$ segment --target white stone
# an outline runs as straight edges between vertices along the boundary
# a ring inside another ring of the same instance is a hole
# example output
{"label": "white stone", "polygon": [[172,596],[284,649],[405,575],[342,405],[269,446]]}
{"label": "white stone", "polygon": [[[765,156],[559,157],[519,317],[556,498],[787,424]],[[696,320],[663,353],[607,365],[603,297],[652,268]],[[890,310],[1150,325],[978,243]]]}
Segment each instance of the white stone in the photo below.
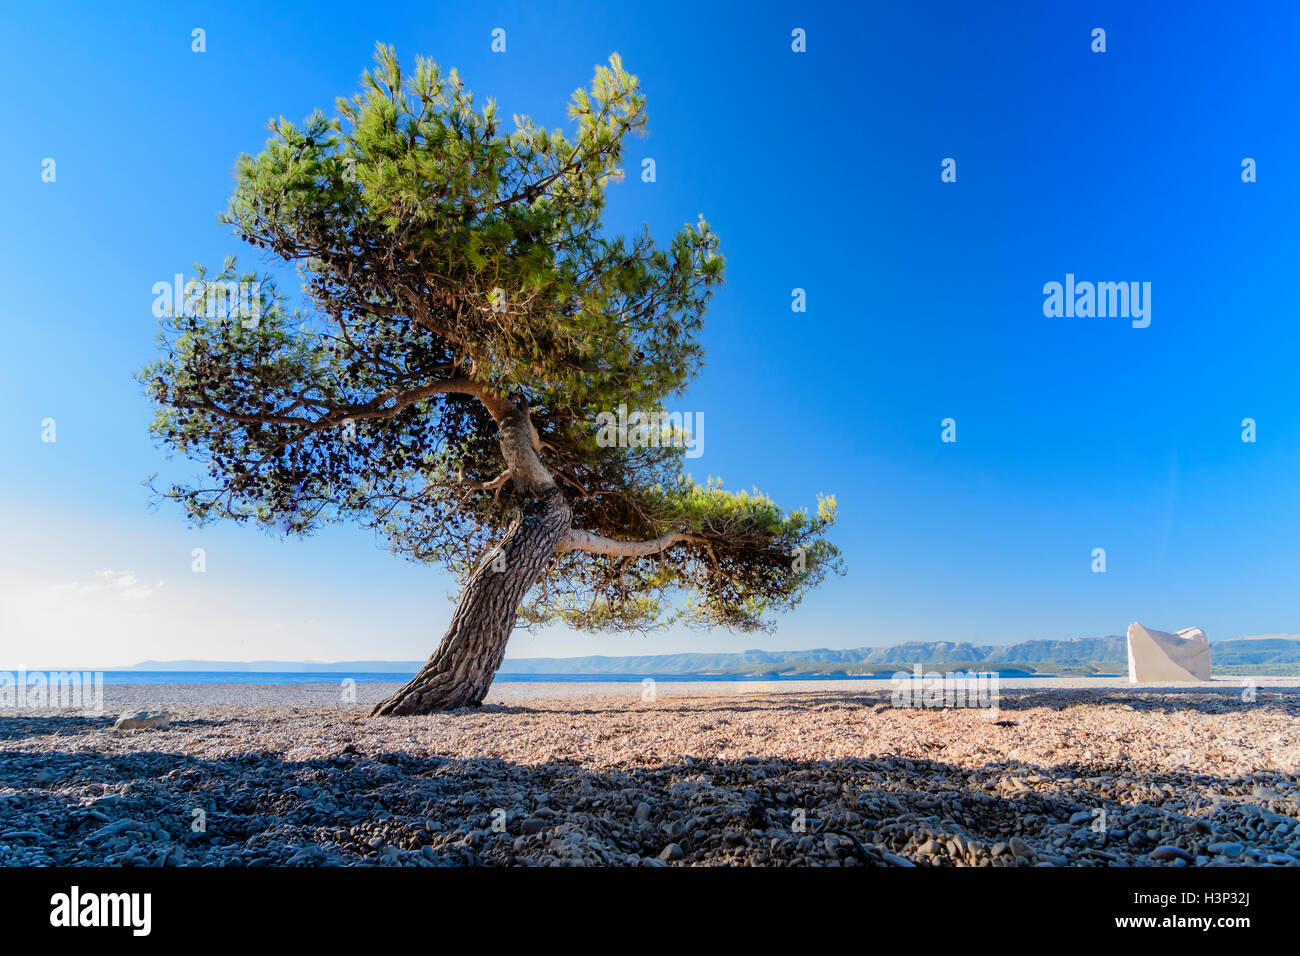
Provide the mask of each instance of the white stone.
{"label": "white stone", "polygon": [[164,729],[169,728],[169,714],[165,711],[154,712],[144,711],[129,711],[122,714],[114,724],[114,729],[123,730]]}
{"label": "white stone", "polygon": [[1147,628],[1134,621],[1127,631],[1128,675],[1130,683],[1157,681],[1209,681],[1211,674],[1211,659],[1208,638],[1203,630],[1197,627],[1187,628],[1172,634]]}

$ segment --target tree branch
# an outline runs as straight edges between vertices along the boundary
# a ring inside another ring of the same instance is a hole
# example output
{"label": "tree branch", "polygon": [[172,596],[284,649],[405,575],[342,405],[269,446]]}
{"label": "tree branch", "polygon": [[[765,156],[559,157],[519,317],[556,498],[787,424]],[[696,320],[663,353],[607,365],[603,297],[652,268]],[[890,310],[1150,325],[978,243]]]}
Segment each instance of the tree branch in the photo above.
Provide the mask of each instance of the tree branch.
{"label": "tree branch", "polygon": [[618,540],[578,529],[571,529],[557,548],[557,554],[573,550],[580,550],[588,553],[627,557],[639,557],[657,554],[680,542],[706,543],[702,538],[681,532],[668,532],[653,539],[637,541]]}

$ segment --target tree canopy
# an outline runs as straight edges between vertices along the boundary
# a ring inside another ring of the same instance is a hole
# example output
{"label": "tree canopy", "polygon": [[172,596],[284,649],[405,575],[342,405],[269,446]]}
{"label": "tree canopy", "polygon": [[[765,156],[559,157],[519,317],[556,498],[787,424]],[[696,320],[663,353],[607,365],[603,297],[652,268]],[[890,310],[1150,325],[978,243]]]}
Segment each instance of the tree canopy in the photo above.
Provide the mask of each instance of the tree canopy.
{"label": "tree canopy", "polygon": [[[199,523],[224,518],[256,523],[275,533],[308,534],[325,522],[351,519],[382,534],[397,553],[468,575],[485,560],[510,523],[542,488],[558,487],[572,508],[572,528],[526,596],[521,619],[526,626],[558,621],[583,629],[645,629],[676,621],[748,630],[761,627],[840,566],[839,553],[824,533],[835,517],[834,497],[819,497],[815,509],[785,511],[761,493],[734,492],[687,476],[682,432],[675,423],[628,427],[614,443],[599,440],[598,416],[621,406],[657,413],[701,370],[700,330],[705,308],[724,276],[717,237],[702,217],[660,245],[644,230],[632,237],[606,236],[601,223],[606,191],[619,178],[625,136],[646,126],[645,99],[616,54],[568,104],[573,131],[546,130],[524,115],[504,125],[492,100],[479,108],[458,74],[422,58],[405,74],[392,48],[381,45],[358,94],[297,124],[277,119],[262,153],[238,158],[235,190],[223,218],[248,245],[303,276],[303,305],[293,308],[269,274],[244,271],[230,258],[219,271],[199,270],[198,288],[245,281],[258,289],[254,316],[187,308],[163,318],[159,357],[139,374],[158,411],[151,430],[165,446],[202,464],[203,478],[161,490]],[[763,435],[777,455],[789,437]]]}

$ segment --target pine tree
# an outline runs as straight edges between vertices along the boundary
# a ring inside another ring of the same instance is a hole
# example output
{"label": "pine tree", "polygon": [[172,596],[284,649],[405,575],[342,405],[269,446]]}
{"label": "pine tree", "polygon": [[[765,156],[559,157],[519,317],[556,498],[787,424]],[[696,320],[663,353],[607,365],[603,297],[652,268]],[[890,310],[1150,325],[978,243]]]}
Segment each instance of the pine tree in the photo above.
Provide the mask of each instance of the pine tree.
{"label": "pine tree", "polygon": [[206,465],[206,478],[159,492],[182,503],[197,524],[224,518],[303,536],[326,522],[352,520],[381,533],[399,555],[448,568],[464,580],[459,602],[440,646],[414,680],[376,708],[378,714],[424,713],[482,702],[516,622],[532,627],[558,622],[586,630],[644,630],[679,623],[747,631],[771,626],[766,614],[791,607],[841,563],[837,549],[823,535],[836,513],[833,497],[820,497],[816,512],[782,510],[763,494],[725,491],[720,480],[698,485],[684,471],[686,431],[673,419],[608,423],[619,406],[655,414],[699,372],[702,313],[724,274],[717,238],[702,217],[659,246],[645,230],[631,239],[604,235],[601,215],[608,184],[619,179],[624,137],[645,127],[645,101],[616,54],[568,105],[575,132],[548,131],[522,116],[503,129],[492,101],[479,110],[458,74],[423,58],[406,77],[392,49],[382,44],[357,96],[339,101],[334,119],[317,111],[300,126],[279,119],[263,152],[238,160],[235,191],[223,219],[250,245],[295,267],[305,276],[304,307],[292,309],[269,275],[241,271],[231,258],[215,276],[201,269],[191,297],[197,304],[241,281],[258,290],[252,308],[185,309],[162,320],[161,356],[139,374],[158,411],[151,429],[165,446]]}

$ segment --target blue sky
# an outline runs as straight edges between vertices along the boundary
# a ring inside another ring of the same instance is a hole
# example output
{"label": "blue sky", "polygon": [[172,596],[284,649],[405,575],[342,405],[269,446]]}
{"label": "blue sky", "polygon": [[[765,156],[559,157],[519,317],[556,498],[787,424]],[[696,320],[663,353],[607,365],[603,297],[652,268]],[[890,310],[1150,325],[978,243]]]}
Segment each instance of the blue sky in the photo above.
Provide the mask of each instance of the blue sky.
{"label": "blue sky", "polygon": [[[650,637],[516,634],[509,656],[847,646],[939,639],[991,642],[1121,633],[1131,619],[1164,629],[1202,625],[1213,638],[1300,630],[1300,406],[1294,278],[1300,246],[1297,7],[1249,3],[1228,13],[1158,4],[881,5],[737,4],[312,4],[285,5],[25,6],[9,12],[0,43],[9,112],[0,164],[8,226],[0,237],[5,293],[0,382],[0,665],[113,666],[147,658],[424,659],[451,615],[449,577],[393,558],[368,534],[347,527],[288,543],[236,526],[190,530],[176,508],[150,510],[141,479],[165,466],[145,431],[151,413],[130,374],[153,353],[152,284],[244,249],[215,219],[230,193],[235,156],[262,147],[270,117],[297,119],[353,91],[377,40],[458,68],[479,97],[559,126],[567,96],[616,50],[649,96],[650,136],[629,142],[627,180],[610,194],[609,228],[667,234],[703,212],[722,239],[728,278],[706,322],[707,368],[676,408],[705,413],[705,452],[691,467],[798,507],[835,492],[848,574],[813,594],[770,635],[668,633]],[[1151,282],[1151,326],[1138,330],[1122,318],[1046,318],[1042,287],[1070,273],[1082,280]],[[655,184],[635,175],[647,155],[658,164]],[[790,312],[793,288],[807,289],[807,313]],[[207,550],[207,573],[191,573],[192,548]],[[943,158],[957,159],[957,182],[939,181]],[[193,28],[206,29],[207,53],[190,52]],[[1241,182],[1243,158],[1257,160],[1258,182]],[[942,419],[956,419],[957,442],[940,442]],[[790,51],[793,28],[807,31],[807,53]],[[506,29],[506,53],[489,49],[495,27]],[[1095,27],[1106,29],[1106,53],[1090,51]],[[1240,440],[1245,417],[1256,419],[1258,441]],[[57,442],[41,441],[43,419],[56,420]],[[1093,573],[1093,548],[1106,549],[1106,573]],[[56,182],[41,182],[45,157],[56,160]]]}

